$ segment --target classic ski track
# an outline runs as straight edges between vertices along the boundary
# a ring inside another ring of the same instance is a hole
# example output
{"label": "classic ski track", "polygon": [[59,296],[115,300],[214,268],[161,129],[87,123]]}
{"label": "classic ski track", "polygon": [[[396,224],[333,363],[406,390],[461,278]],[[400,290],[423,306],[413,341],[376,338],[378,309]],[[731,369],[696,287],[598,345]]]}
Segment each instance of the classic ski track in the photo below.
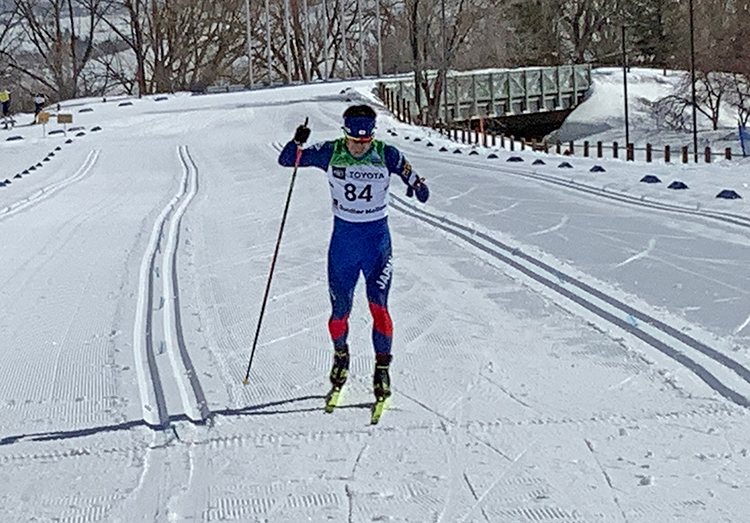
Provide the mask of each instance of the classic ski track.
{"label": "classic ski track", "polygon": [[[502,418],[491,421],[468,421],[461,426],[475,436],[507,432],[510,427],[548,426],[561,427],[570,426],[583,428],[610,425],[614,427],[628,427],[638,423],[655,422],[654,427],[666,427],[665,423],[696,419],[726,420],[741,417],[748,411],[705,406],[684,411],[651,412],[637,417],[619,415],[553,418],[549,417],[519,420],[508,418]],[[257,448],[264,445],[295,442],[325,441],[340,442],[367,442],[373,435],[372,428],[363,426],[345,431],[339,429],[287,431],[268,432],[267,428],[252,432],[245,431],[196,439],[182,444],[207,446],[213,451],[233,450],[237,447]],[[39,450],[32,452],[13,452],[0,454],[0,464],[40,461],[46,462],[67,459],[78,459],[116,454],[130,456],[145,450],[141,445],[124,446],[94,447],[83,445],[72,445],[52,450]],[[377,428],[378,433],[384,432],[401,436],[416,433],[430,433],[444,430],[444,424],[439,422],[433,423],[422,422],[405,425],[385,426]],[[53,433],[35,435],[26,435],[21,439],[0,446],[14,446],[19,444],[55,438]]]}
{"label": "classic ski track", "polygon": [[[719,394],[740,406],[750,407],[750,369],[739,362],[645,313],[641,312],[598,290],[528,255],[493,238],[489,235],[445,217],[427,212],[391,193],[391,207],[451,234],[519,271],[605,320],[637,337],[689,370]],[[678,205],[655,201],[646,201],[629,195],[613,193],[587,185],[540,173],[519,169],[491,167],[481,163],[444,157],[439,159],[409,146],[411,153],[427,161],[445,163],[487,171],[492,170],[511,175],[548,183],[599,197],[608,200],[649,209],[710,219],[743,228],[750,228],[750,218],[735,214],[716,211],[703,211]],[[279,141],[269,144],[277,152],[281,149]],[[733,381],[731,386],[726,383]]]}
{"label": "classic ski track", "polygon": [[[192,422],[203,423],[210,415],[203,391],[185,345],[179,308],[178,278],[176,266],[180,223],[186,209],[198,190],[198,171],[186,146],[179,146],[178,157],[183,169],[183,176],[179,191],[162,210],[153,227],[147,249],[141,263],[136,316],[133,332],[133,345],[144,421],[153,428],[163,428],[169,426],[171,420],[164,391],[163,380],[170,379],[179,392],[182,412]],[[165,350],[168,355],[169,365],[158,360],[154,350],[153,327],[160,318],[163,327],[165,340]],[[161,293],[155,285],[154,278],[162,278]],[[155,310],[154,303],[157,295],[160,299],[159,307]]]}
{"label": "classic ski track", "polygon": [[60,181],[41,188],[34,194],[24,199],[15,202],[5,207],[4,211],[0,216],[0,222],[23,211],[31,208],[49,198],[61,190],[85,178],[94,166],[102,150],[91,150],[81,166],[73,175]]}
{"label": "classic ski track", "polygon": [[[468,167],[485,171],[496,172],[543,182],[599,197],[599,198],[627,204],[633,206],[685,215],[707,218],[743,228],[750,228],[750,218],[742,215],[718,211],[704,211],[680,205],[653,200],[646,200],[622,193],[616,193],[582,183],[550,175],[539,173],[536,169],[530,170],[511,168],[501,164],[487,165],[479,162],[488,160],[479,158],[475,161],[465,160],[444,156],[437,158],[433,155],[428,155],[421,151],[412,147],[408,147],[410,156],[418,156],[424,160],[443,164],[447,163],[463,167]],[[486,153],[499,152],[493,149],[487,149]],[[489,161],[501,162],[503,160],[499,159]],[[506,149],[501,152],[510,153]],[[463,144],[457,144],[460,148]]]}
{"label": "classic ski track", "polygon": [[525,253],[521,249],[510,246],[477,229],[459,223],[453,219],[435,214],[417,207],[392,194],[391,207],[404,214],[445,232],[496,259],[600,318],[638,338],[686,368],[723,397],[743,407],[750,407],[750,369],[728,356],[681,332],[677,329],[600,291],[577,279],[564,273]]}

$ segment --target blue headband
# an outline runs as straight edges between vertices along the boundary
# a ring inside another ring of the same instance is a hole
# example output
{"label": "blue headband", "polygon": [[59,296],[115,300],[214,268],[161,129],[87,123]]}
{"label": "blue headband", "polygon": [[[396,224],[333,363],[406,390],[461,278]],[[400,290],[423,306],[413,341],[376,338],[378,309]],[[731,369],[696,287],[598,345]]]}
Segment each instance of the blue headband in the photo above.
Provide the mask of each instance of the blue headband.
{"label": "blue headband", "polygon": [[367,138],[372,136],[375,125],[375,119],[373,118],[361,116],[353,116],[344,118],[344,129],[347,135],[352,138]]}

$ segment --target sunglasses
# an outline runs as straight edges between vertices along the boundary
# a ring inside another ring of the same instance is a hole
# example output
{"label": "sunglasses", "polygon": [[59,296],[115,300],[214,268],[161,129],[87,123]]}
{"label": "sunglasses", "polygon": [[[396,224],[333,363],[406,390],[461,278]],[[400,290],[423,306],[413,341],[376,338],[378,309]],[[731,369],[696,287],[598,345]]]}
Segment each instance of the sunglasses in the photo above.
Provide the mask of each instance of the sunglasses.
{"label": "sunglasses", "polygon": [[346,134],[346,138],[349,140],[359,143],[368,143],[372,141],[373,140],[373,136],[363,137],[356,137]]}

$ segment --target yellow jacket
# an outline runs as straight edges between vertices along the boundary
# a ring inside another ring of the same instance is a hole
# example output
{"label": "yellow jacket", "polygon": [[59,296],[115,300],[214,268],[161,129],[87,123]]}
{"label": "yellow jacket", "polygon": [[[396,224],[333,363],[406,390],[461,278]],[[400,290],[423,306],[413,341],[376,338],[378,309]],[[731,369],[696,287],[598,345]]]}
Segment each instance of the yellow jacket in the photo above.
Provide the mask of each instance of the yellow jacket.
{"label": "yellow jacket", "polygon": [[6,102],[10,99],[10,95],[8,91],[0,91],[0,102]]}

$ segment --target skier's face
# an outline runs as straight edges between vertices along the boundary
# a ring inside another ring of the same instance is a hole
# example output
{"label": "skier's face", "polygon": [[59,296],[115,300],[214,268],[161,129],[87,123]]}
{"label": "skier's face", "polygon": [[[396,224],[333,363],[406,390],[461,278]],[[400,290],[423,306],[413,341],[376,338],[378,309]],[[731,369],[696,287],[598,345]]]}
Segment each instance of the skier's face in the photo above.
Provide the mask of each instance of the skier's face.
{"label": "skier's face", "polygon": [[364,155],[369,149],[371,145],[372,139],[366,141],[362,140],[357,140],[350,138],[346,138],[346,144],[347,148],[351,155],[358,158]]}

